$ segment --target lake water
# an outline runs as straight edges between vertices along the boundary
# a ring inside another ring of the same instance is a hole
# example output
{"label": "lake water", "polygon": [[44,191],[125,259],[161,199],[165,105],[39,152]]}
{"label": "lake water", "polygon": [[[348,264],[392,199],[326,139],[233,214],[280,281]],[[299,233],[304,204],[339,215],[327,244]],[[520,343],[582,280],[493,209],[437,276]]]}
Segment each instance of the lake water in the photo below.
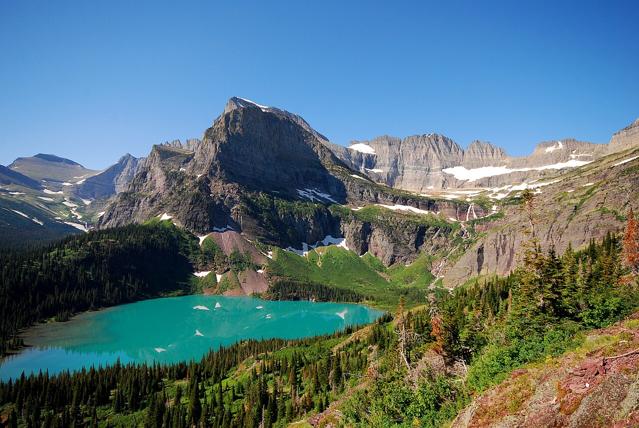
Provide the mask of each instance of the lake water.
{"label": "lake water", "polygon": [[76,370],[86,367],[112,364],[118,359],[122,362],[150,363],[154,362],[167,363],[192,360],[198,360],[210,350],[235,343],[243,339],[285,338],[290,339],[307,337],[335,332],[348,326],[369,323],[381,316],[383,312],[360,305],[336,303],[314,303],[306,301],[268,301],[247,297],[231,297],[195,295],[181,297],[154,299],[81,314],[68,322],[43,324],[30,329],[24,339],[29,348],[0,362],[0,379],[5,380],[27,373],[48,372],[54,374],[66,370]]}

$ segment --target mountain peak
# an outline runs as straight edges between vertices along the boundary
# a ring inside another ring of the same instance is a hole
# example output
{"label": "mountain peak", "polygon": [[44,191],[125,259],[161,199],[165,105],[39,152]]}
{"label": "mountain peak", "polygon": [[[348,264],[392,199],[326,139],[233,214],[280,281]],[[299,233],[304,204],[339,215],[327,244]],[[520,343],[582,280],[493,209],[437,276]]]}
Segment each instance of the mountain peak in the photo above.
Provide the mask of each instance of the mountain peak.
{"label": "mountain peak", "polygon": [[328,139],[323,135],[311,127],[301,116],[276,107],[262,105],[248,99],[237,97],[233,97],[228,100],[224,110],[223,115],[231,112],[235,110],[248,109],[259,110],[265,113],[270,113],[285,118],[294,122],[312,134],[322,142],[328,142]]}
{"label": "mountain peak", "polygon": [[271,107],[265,106],[257,103],[248,99],[243,98],[234,96],[229,99],[225,107],[224,112],[225,113],[229,112],[236,109],[243,108],[257,108],[263,110],[261,111],[266,111],[271,110]]}
{"label": "mountain peak", "polygon": [[51,154],[47,154],[39,153],[37,154],[32,157],[37,158],[47,161],[52,162],[62,163],[70,165],[75,165],[80,166],[80,164],[76,162],[69,159],[64,158]]}

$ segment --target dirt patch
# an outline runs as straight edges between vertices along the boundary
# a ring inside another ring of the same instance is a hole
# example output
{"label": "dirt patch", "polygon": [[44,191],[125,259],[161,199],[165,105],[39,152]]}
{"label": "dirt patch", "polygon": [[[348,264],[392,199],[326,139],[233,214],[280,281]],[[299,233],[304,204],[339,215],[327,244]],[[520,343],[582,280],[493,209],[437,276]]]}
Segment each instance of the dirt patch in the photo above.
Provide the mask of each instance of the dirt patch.
{"label": "dirt patch", "polygon": [[225,255],[229,256],[233,251],[237,251],[243,254],[249,254],[253,263],[260,265],[266,263],[267,259],[256,247],[239,233],[234,231],[227,231],[223,232],[213,232],[207,236],[212,238],[224,253]]}
{"label": "dirt patch", "polygon": [[262,293],[267,291],[269,286],[268,281],[263,273],[259,273],[253,270],[246,270],[237,275],[240,282],[241,288],[245,295],[250,295],[256,293]]}

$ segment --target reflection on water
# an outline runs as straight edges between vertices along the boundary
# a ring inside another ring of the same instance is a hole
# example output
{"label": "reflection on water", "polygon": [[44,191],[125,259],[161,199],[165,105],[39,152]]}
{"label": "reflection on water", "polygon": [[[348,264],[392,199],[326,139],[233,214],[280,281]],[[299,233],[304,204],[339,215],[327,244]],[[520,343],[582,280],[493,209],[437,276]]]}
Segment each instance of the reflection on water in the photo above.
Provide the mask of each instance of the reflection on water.
{"label": "reflection on water", "polygon": [[32,328],[25,337],[25,343],[31,346],[18,354],[4,360],[0,366],[0,380],[21,376],[21,372],[34,373],[47,371],[51,374],[93,366],[97,367],[115,363],[119,359],[122,363],[137,362],[156,362],[167,363],[199,359],[209,350],[232,344],[243,339],[283,338],[288,339],[306,337],[334,332],[347,326],[372,322],[381,315],[380,311],[354,304],[298,302],[274,302],[245,297],[230,297],[198,295],[150,300],[79,315],[69,322],[45,324]]}

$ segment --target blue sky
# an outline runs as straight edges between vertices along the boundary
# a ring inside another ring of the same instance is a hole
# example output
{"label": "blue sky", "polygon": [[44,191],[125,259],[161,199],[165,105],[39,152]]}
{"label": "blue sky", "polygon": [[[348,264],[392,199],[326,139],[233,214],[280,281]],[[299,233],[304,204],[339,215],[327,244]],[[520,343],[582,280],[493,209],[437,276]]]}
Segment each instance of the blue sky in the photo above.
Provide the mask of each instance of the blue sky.
{"label": "blue sky", "polygon": [[333,141],[340,144],[384,134],[403,136],[432,132],[448,135],[465,147],[475,138],[501,145],[511,154],[527,154],[538,141],[569,137],[605,143],[612,133],[639,117],[639,1],[519,1],[375,2],[337,1],[306,2],[222,1],[147,2],[139,1],[90,2],[9,0],[0,2],[0,163],[8,164],[16,157],[43,152],[68,157],[94,168],[106,167],[127,151],[137,156],[145,155],[153,144],[178,138],[200,137],[222,110],[227,99],[235,95],[296,112]]}

